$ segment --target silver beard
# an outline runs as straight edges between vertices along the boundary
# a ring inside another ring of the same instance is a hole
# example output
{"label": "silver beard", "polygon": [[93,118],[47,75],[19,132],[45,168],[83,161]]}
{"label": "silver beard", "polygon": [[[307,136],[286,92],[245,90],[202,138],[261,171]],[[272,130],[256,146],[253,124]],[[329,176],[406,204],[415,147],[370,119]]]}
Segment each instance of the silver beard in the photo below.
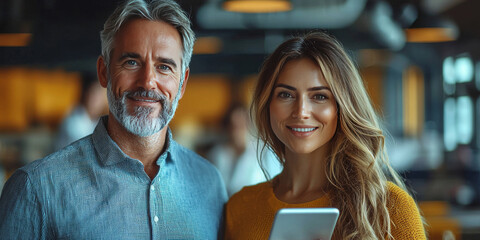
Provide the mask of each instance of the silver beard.
{"label": "silver beard", "polygon": [[[178,101],[180,96],[180,87],[176,97],[173,102],[173,104],[163,95],[155,91],[141,89],[133,91],[126,91],[117,99],[113,93],[111,84],[111,80],[109,77],[107,88],[107,96],[110,107],[110,111],[115,118],[126,130],[135,135],[142,137],[150,136],[158,132],[168,125],[172,118],[178,105]],[[162,108],[158,116],[149,116],[153,110],[152,108],[144,106],[135,106],[133,115],[128,114],[126,98],[131,96],[146,97],[157,100],[161,103]]]}

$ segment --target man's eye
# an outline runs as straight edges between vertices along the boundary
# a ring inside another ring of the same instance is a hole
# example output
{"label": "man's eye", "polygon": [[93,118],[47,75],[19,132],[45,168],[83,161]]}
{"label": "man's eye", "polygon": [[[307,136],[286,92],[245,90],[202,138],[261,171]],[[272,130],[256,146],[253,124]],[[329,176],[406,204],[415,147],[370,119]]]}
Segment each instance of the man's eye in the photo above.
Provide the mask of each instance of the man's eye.
{"label": "man's eye", "polygon": [[127,60],[125,63],[125,65],[130,67],[132,66],[136,66],[139,64],[134,60]]}
{"label": "man's eye", "polygon": [[165,65],[160,65],[158,68],[163,71],[171,71],[171,68],[169,66]]}

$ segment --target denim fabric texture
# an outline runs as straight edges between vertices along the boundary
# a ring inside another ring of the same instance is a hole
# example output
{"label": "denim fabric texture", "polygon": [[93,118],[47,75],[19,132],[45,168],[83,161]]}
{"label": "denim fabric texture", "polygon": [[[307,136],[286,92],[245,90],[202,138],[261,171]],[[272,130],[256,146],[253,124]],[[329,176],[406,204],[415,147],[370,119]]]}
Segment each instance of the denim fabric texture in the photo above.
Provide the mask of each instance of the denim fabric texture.
{"label": "denim fabric texture", "polygon": [[227,196],[223,182],[218,172],[210,163],[193,152],[181,146],[173,140],[169,129],[167,136],[166,149],[156,162],[161,168],[153,181],[146,174],[142,163],[125,155],[118,146],[109,136],[106,130],[107,117],[103,117],[92,134],[44,158],[33,162],[17,170],[6,183],[0,198],[0,239],[217,239],[222,223],[223,209]]}

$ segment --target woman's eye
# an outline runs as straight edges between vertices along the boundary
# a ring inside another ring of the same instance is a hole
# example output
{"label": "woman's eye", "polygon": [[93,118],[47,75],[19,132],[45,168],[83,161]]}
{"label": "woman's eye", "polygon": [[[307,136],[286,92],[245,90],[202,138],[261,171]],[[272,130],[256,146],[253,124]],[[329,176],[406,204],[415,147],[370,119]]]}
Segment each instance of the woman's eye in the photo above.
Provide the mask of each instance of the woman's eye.
{"label": "woman's eye", "polygon": [[278,95],[279,98],[291,98],[292,96],[290,93],[286,92],[280,92]]}
{"label": "woman's eye", "polygon": [[318,100],[324,100],[328,99],[325,95],[321,94],[317,94],[313,96],[313,99]]}

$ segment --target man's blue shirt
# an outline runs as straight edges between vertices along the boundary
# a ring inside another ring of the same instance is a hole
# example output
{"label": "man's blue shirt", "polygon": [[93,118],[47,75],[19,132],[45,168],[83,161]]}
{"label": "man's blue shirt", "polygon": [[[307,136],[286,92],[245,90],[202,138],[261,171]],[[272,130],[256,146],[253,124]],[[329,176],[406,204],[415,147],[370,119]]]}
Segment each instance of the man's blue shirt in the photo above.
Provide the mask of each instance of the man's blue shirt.
{"label": "man's blue shirt", "polygon": [[165,152],[156,160],[160,168],[156,177],[152,180],[146,174],[142,163],[125,155],[114,141],[108,135],[106,129],[107,118],[103,117],[92,134],[65,148],[42,159],[36,161],[16,171],[5,184],[0,200],[0,238],[5,239],[216,239],[221,226],[223,210],[227,197],[224,185],[217,170],[209,163],[198,155],[176,143],[168,130]]}

